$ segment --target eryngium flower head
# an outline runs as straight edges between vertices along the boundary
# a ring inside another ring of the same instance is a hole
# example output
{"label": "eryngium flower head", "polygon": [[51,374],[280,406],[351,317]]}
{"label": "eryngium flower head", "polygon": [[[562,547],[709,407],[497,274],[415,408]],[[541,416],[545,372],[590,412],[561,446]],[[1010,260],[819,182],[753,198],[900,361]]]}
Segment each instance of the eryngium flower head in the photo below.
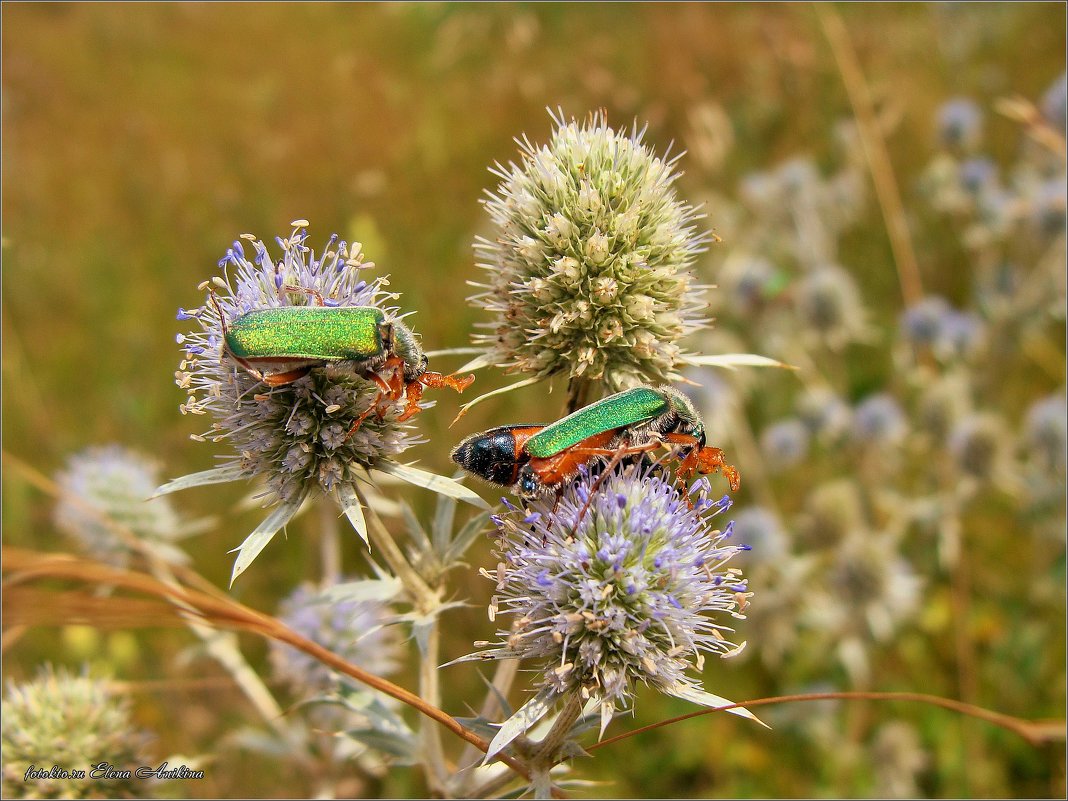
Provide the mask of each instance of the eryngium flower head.
{"label": "eryngium flower head", "polygon": [[1046,91],[1041,98],[1041,108],[1047,120],[1063,133],[1068,125],[1068,76],[1063,73]]}
{"label": "eryngium flower head", "polygon": [[777,421],[765,429],[760,436],[761,448],[771,470],[780,471],[796,465],[804,460],[808,454],[810,442],[809,431],[801,420],[794,418]]}
{"label": "eryngium flower head", "polygon": [[924,298],[906,309],[900,317],[900,329],[905,339],[914,346],[934,346],[942,334],[943,319],[952,311],[949,303],[941,296],[932,295]]}
{"label": "eryngium flower head", "polygon": [[940,443],[946,439],[957,424],[970,410],[972,405],[970,388],[966,374],[959,371],[945,374],[925,388],[919,397],[913,418],[919,428]]}
{"label": "eryngium flower head", "polygon": [[[377,676],[386,676],[398,668],[400,643],[398,629],[387,625],[393,618],[387,605],[373,600],[338,600],[326,592],[322,592],[309,585],[302,585],[280,603],[279,618],[290,628],[348,661]],[[271,641],[271,659],[276,676],[300,693],[319,694],[335,689],[344,678],[313,657],[282,643]]]}
{"label": "eryngium flower head", "polygon": [[754,506],[742,510],[736,515],[733,524],[734,537],[751,548],[750,554],[742,559],[750,564],[759,565],[774,563],[786,557],[789,550],[789,537],[776,513],[766,507]]}
{"label": "eryngium flower head", "polygon": [[1025,445],[1027,452],[1044,471],[1058,475],[1064,474],[1066,468],[1068,443],[1068,424],[1066,420],[1067,405],[1064,395],[1054,394],[1041,399],[1033,404],[1028,410],[1025,425]]}
{"label": "eryngium flower head", "polygon": [[905,415],[896,399],[887,393],[878,393],[868,396],[855,407],[853,432],[856,439],[861,442],[888,445],[900,443],[909,432]]}
{"label": "eryngium flower head", "polygon": [[887,642],[893,633],[913,618],[920,609],[922,581],[908,561],[899,554],[897,538],[887,534],[857,529],[835,546],[825,573],[823,587],[812,587],[806,596],[803,616],[812,632],[837,643],[838,657],[855,682],[867,681],[870,668],[869,651],[872,643]]}
{"label": "eryngium flower head", "polygon": [[700,287],[695,286],[690,267],[710,239],[695,228],[695,208],[678,199],[674,186],[678,158],[659,158],[641,141],[644,133],[633,126],[629,134],[609,127],[602,111],[581,123],[559,119],[548,145],[538,147],[523,138],[520,163],[494,169],[502,182],[484,203],[497,230],[492,241],[479,237],[474,248],[490,280],[470,302],[497,315],[488,333],[474,336],[487,349],[489,362],[544,377],[556,374],[602,381],[613,391],[642,383],[662,383],[678,378],[677,369],[686,359],[676,342],[704,324]]}
{"label": "eryngium flower head", "polygon": [[983,115],[978,105],[969,98],[957,97],[948,101],[939,109],[937,124],[938,136],[944,146],[948,148],[966,151],[971,151],[979,144],[982,134]]}
{"label": "eryngium flower head", "polygon": [[724,566],[729,559],[747,546],[726,544],[732,529],[712,530],[710,519],[730,507],[730,498],[709,499],[707,480],[700,479],[691,490],[692,509],[673,482],[632,466],[608,474],[590,497],[594,480],[589,474],[568,485],[559,498],[538,499],[523,511],[515,508],[495,518],[501,537],[500,563],[496,576],[499,595],[491,602],[513,616],[510,629],[499,631],[499,645],[476,655],[483,658],[528,658],[542,661],[541,689],[556,698],[578,692],[582,698],[599,700],[603,726],[617,707],[625,705],[635,681],[646,683],[665,693],[701,703],[699,684],[685,672],[702,666],[704,650],[728,656],[740,649],[726,638],[733,629],[713,618],[740,618],[751,594],[740,570]]}
{"label": "eryngium flower head", "polygon": [[938,358],[944,361],[950,361],[975,355],[982,344],[985,333],[985,327],[981,319],[973,312],[962,312],[955,309],[941,296],[929,296],[910,307],[900,317],[900,330],[905,340],[915,347],[930,347]]}
{"label": "eryngium flower head", "polygon": [[[306,222],[298,220],[290,237],[276,239],[282,251],[278,259],[271,257],[265,244],[250,234],[241,235],[248,245],[235,241],[219,264],[224,276],[214,282],[216,300],[192,311],[179,311],[179,319],[193,319],[200,329],[177,338],[186,353],[175,379],[190,395],[181,408],[183,413],[210,414],[216,419],[204,436],[214,441],[229,439],[236,453],[229,464],[240,468],[244,476],[264,478],[275,501],[296,502],[316,486],[327,492],[350,478],[347,469],[351,463],[371,467],[386,458],[396,456],[416,441],[397,420],[402,408],[396,404],[385,404],[383,417],[370,413],[351,436],[345,437],[351,426],[379,397],[379,388],[344,362],[330,362],[292,383],[271,389],[222,352],[223,335],[219,309],[229,322],[251,310],[316,303],[312,294],[285,290],[287,286],[319,293],[328,305],[348,307],[379,306],[398,297],[383,290],[387,282],[382,277],[368,283],[359,273],[373,264],[361,262],[360,246],[331,236],[320,255],[307,245]],[[246,246],[254,251],[250,261],[246,256]],[[392,317],[396,309],[389,308],[386,317]]]}
{"label": "eryngium flower head", "polygon": [[[2,729],[3,795],[10,798],[112,798],[141,796],[135,779],[94,777],[89,771],[89,767],[105,762],[119,770],[132,770],[134,766],[147,764],[145,750],[148,737],[133,727],[130,699],[113,694],[104,680],[74,675],[64,669],[46,665],[34,680],[22,683],[8,682],[4,705],[4,724]],[[67,771],[86,770],[86,778],[25,778],[26,771],[32,766],[47,773],[55,765]]]}
{"label": "eryngium flower head", "polygon": [[992,413],[981,413],[964,416],[951,430],[948,443],[950,451],[958,468],[963,474],[981,481],[994,479],[1000,473],[1002,478],[1007,472],[1007,464],[1008,450],[1011,443],[1007,427],[1000,417]]}
{"label": "eryngium flower head", "polygon": [[797,410],[798,416],[813,438],[823,443],[830,443],[840,440],[848,433],[852,424],[852,410],[846,402],[832,390],[826,387],[815,387],[801,394],[797,402]]}
{"label": "eryngium flower head", "polygon": [[54,514],[57,527],[77,540],[84,550],[95,558],[120,567],[126,566],[136,546],[127,535],[137,538],[143,546],[168,561],[182,561],[184,556],[173,544],[186,530],[167,497],[148,501],[159,484],[159,465],[146,457],[116,445],[89,448],[69,458],[66,469],[56,477],[61,493]]}
{"label": "eryngium flower head", "polygon": [[840,348],[849,343],[864,338],[867,333],[866,313],[856,281],[849,272],[836,264],[826,264],[812,271],[799,282],[796,291],[796,306],[798,315],[804,328],[811,331],[832,348]]}

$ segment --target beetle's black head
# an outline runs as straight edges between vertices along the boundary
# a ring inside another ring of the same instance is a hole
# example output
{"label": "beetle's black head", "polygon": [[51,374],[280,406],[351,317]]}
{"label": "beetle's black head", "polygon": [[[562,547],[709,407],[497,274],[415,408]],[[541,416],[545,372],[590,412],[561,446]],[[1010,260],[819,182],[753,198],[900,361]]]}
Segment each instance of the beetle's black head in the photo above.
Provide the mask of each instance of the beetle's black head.
{"label": "beetle's black head", "polygon": [[467,437],[454,448],[451,455],[452,460],[466,471],[498,486],[509,487],[515,483],[521,463],[525,463],[528,458],[525,454],[517,453],[516,441],[511,426],[503,426]]}

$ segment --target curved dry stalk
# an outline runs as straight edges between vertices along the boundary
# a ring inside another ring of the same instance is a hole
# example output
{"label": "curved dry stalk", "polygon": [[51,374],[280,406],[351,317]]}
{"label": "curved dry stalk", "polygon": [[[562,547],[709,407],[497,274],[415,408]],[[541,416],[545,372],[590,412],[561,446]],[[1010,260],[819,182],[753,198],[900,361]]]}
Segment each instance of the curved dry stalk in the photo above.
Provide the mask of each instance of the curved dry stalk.
{"label": "curved dry stalk", "polygon": [[586,747],[586,751],[590,752],[638,734],[699,716],[736,708],[809,701],[843,700],[902,701],[924,703],[942,708],[982,720],[1013,732],[1034,745],[1066,739],[1066,720],[1027,720],[952,699],[923,693],[905,692],[845,692],[836,692],[787,695],[749,700],[714,708],[704,709],[635,729]]}
{"label": "curved dry stalk", "polygon": [[[65,554],[44,553],[5,546],[2,550],[2,570],[10,576],[4,584],[15,585],[39,579],[65,579],[130,590],[177,603],[212,627],[249,632],[287,644],[311,656],[334,670],[396,699],[437,722],[462,739],[484,752],[488,750],[488,743],[440,709],[427,703],[417,695],[387,680],[365,671],[289,628],[278,620],[228,598],[219,597],[178,585],[168,584],[146,574],[109,567],[99,563]],[[494,756],[529,781],[530,769],[521,761],[503,754]],[[554,797],[566,798],[562,792],[554,790]]]}
{"label": "curved dry stalk", "polygon": [[1033,139],[1064,162],[1068,161],[1068,150],[1064,136],[1046,121],[1042,114],[1031,101],[1024,97],[1017,95],[998,99],[995,104],[995,109],[1003,115],[1026,126],[1029,134]]}
{"label": "curved dry stalk", "polygon": [[[231,642],[217,631],[199,621],[191,614],[181,613],[181,617],[185,624],[203,644],[206,652],[230,673],[235,682],[267,724],[280,736],[285,737],[287,733],[283,720],[283,712],[273,695],[247,661],[235,643]],[[64,492],[59,485],[20,459],[4,451],[3,462],[16,469],[25,480],[56,498],[62,498],[106,527],[133,552],[144,559],[155,577],[164,584],[176,587],[180,586],[175,576],[176,568],[158,557],[135,533],[80,497]],[[181,609],[182,605],[173,599],[167,599]]]}

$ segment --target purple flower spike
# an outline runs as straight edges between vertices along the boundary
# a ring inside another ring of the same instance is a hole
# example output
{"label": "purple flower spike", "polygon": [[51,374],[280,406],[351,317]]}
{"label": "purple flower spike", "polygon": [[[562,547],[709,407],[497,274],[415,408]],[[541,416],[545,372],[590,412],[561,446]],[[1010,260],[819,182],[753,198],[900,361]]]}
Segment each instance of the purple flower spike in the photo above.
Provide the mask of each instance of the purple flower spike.
{"label": "purple flower spike", "polygon": [[[636,465],[620,466],[600,479],[587,475],[565,486],[559,496],[534,499],[522,513],[514,509],[502,514],[498,527],[504,571],[497,599],[498,613],[514,615],[511,623],[498,631],[499,640],[476,658],[523,658],[539,660],[543,666],[542,690],[561,696],[576,691],[600,700],[602,721],[627,704],[635,682],[647,683],[666,693],[685,698],[708,697],[688,670],[697,668],[701,652],[732,653],[737,647],[726,639],[722,618],[739,618],[740,593],[748,592],[738,571],[725,569],[725,563],[743,547],[724,544],[728,535],[711,523],[730,503],[707,498],[707,485],[698,487],[691,507],[676,484]],[[563,673],[559,665],[574,665]]]}

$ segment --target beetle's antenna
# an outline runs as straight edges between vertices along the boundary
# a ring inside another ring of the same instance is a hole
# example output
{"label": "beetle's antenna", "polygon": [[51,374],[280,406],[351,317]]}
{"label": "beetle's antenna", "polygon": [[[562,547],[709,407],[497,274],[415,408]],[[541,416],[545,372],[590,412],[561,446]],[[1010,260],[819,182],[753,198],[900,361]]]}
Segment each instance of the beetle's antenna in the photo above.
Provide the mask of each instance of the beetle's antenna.
{"label": "beetle's antenna", "polygon": [[295,293],[301,293],[315,297],[317,307],[318,306],[326,306],[325,301],[322,294],[318,291],[314,289],[296,286],[287,284],[282,287],[283,291]]}
{"label": "beetle's antenna", "polygon": [[215,292],[210,286],[207,286],[210,301],[215,308],[219,317],[222,334],[223,334],[224,343],[228,334],[228,329],[226,317],[223,312]]}

